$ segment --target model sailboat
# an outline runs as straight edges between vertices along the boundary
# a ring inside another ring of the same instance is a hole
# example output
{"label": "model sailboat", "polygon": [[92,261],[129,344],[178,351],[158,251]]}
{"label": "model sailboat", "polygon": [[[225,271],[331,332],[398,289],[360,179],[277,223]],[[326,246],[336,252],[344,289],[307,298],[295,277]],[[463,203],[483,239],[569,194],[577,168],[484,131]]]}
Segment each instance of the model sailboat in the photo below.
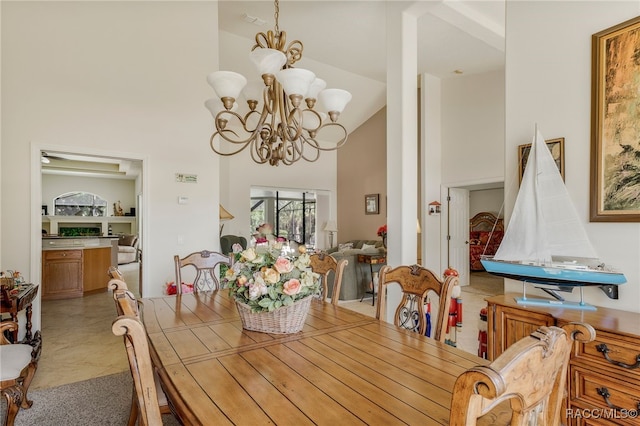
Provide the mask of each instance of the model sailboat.
{"label": "model sailboat", "polygon": [[[492,274],[526,282],[553,286],[542,289],[558,299],[554,304],[564,303],[564,299],[554,291],[571,291],[573,287],[600,286],[609,297],[617,298],[617,286],[626,282],[625,276],[606,267],[599,259],[589,240],[554,160],[540,132],[537,129],[529,155],[523,178],[510,221],[500,246],[494,257],[483,257],[481,261],[486,270]],[[517,302],[533,304],[531,299],[527,299],[523,287],[523,300]],[[582,301],[576,307],[584,310],[586,305]]]}

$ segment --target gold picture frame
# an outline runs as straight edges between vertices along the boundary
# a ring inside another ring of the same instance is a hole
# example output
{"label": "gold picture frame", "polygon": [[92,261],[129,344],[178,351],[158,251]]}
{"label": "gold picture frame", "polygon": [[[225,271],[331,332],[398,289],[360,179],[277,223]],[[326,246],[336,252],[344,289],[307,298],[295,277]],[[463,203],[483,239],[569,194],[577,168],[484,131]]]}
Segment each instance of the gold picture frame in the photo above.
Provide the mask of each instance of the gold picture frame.
{"label": "gold picture frame", "polygon": [[365,214],[369,215],[372,214],[379,214],[379,194],[368,194],[366,195],[365,196]]}
{"label": "gold picture frame", "polygon": [[[565,179],[564,137],[546,140],[545,142],[551,153],[555,161],[563,180]],[[531,147],[532,144],[524,144],[518,146],[519,181],[521,184]]]}
{"label": "gold picture frame", "polygon": [[640,222],[640,133],[637,123],[640,119],[640,112],[637,108],[640,88],[640,65],[637,61],[637,47],[640,40],[640,16],[592,35],[592,76],[591,141],[590,222]]}

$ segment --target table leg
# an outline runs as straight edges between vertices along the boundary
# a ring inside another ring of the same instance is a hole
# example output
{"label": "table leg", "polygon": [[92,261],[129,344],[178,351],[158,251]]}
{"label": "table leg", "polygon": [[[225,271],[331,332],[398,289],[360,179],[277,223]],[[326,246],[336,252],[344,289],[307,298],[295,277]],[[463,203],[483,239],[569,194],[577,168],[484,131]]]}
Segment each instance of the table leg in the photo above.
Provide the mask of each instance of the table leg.
{"label": "table leg", "polygon": [[376,297],[375,290],[375,286],[373,280],[373,265],[374,264],[370,263],[371,283],[372,302],[372,306],[375,306],[375,295]]}
{"label": "table leg", "polygon": [[[12,331],[13,338],[12,343],[17,343],[18,341],[18,335],[19,327],[16,327],[16,329]],[[18,323],[18,318],[17,313],[13,313],[13,311],[10,315],[11,317],[11,321]]]}
{"label": "table leg", "polygon": [[31,319],[32,317],[32,307],[30,303],[26,308],[26,330],[25,341],[30,341],[32,337],[32,331],[31,333],[32,325]]}

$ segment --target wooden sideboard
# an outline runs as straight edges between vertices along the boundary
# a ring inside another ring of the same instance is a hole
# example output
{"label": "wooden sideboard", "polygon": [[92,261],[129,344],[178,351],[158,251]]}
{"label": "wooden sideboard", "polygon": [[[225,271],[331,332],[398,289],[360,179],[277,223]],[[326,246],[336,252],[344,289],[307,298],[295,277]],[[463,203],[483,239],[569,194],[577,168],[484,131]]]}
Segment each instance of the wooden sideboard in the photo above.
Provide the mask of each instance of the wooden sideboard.
{"label": "wooden sideboard", "polygon": [[600,307],[595,311],[586,311],[535,306],[519,305],[513,300],[520,294],[507,294],[488,298],[488,359],[493,360],[514,342],[528,335],[540,326],[549,325],[561,326],[570,322],[583,322],[592,325],[596,330],[596,340],[587,344],[576,344],[572,353],[568,371],[567,390],[567,422],[572,425],[596,425],[630,424],[637,425],[640,421],[640,314],[636,313]]}

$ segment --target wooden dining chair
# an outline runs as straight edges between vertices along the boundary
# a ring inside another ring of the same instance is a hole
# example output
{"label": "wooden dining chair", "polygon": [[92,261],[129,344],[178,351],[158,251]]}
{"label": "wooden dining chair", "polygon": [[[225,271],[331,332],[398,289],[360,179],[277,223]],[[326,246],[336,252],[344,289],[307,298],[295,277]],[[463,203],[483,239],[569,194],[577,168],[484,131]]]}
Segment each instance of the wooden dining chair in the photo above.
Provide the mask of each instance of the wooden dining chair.
{"label": "wooden dining chair", "polygon": [[108,269],[108,275],[110,279],[117,279],[123,281],[124,281],[124,277],[122,273],[118,268],[114,266],[110,266]]}
{"label": "wooden dining chair", "polygon": [[322,252],[310,255],[310,264],[312,271],[321,275],[322,285],[322,297],[323,301],[327,301],[329,290],[328,281],[329,275],[332,271],[334,274],[333,286],[331,294],[331,302],[333,305],[337,305],[339,300],[339,295],[341,287],[344,270],[348,263],[348,259],[342,259],[338,261],[327,253]]}
{"label": "wooden dining chair", "polygon": [[[474,367],[461,374],[456,380],[453,391],[449,425],[454,426],[469,426],[479,424],[505,424],[505,420],[513,426],[526,425],[555,426],[560,424],[562,400],[565,396],[565,388],[569,360],[574,340],[586,344],[595,338],[595,331],[591,325],[580,323],[569,323],[562,328],[554,327],[542,327],[527,337],[518,341],[512,345],[488,366],[480,366]],[[490,416],[498,409],[510,416],[501,422]]]}
{"label": "wooden dining chair", "polygon": [[216,266],[221,264],[232,265],[234,257],[215,252],[204,250],[199,252],[194,252],[181,259],[178,255],[174,256],[176,284],[176,294],[182,294],[182,268],[189,266],[195,268],[196,274],[193,283],[193,292],[212,290],[219,289],[220,284],[215,272]]}
{"label": "wooden dining chair", "polygon": [[434,339],[444,342],[445,340],[448,317],[449,302],[452,296],[454,287],[458,285],[458,277],[451,275],[442,280],[430,270],[418,265],[391,267],[387,265],[381,268],[380,273],[378,297],[378,304],[375,317],[379,319],[385,317],[386,301],[386,290],[389,285],[396,283],[401,286],[402,296],[401,300],[396,308],[393,318],[395,325],[414,331],[424,335],[427,327],[425,304],[428,293],[433,292],[438,296],[439,300],[436,320],[432,322],[432,334]]}
{"label": "wooden dining chair", "polygon": [[37,367],[37,361],[39,357],[39,348],[35,348],[28,344],[20,343],[13,343],[6,338],[5,332],[12,332],[18,329],[18,323],[13,321],[0,322],[0,393],[6,400],[7,404],[3,424],[9,426],[13,425],[20,408],[27,409],[32,406],[32,401],[28,400],[27,393],[31,382],[35,374]]}
{"label": "wooden dining chair", "polygon": [[124,343],[134,384],[134,388],[128,425],[133,426],[137,423],[141,425],[162,425],[161,414],[173,414],[168,399],[161,386],[159,377],[154,369],[149,349],[146,331],[140,317],[139,303],[130,291],[122,289],[116,289],[113,295],[119,315],[112,324],[112,330],[114,334],[124,336]]}

